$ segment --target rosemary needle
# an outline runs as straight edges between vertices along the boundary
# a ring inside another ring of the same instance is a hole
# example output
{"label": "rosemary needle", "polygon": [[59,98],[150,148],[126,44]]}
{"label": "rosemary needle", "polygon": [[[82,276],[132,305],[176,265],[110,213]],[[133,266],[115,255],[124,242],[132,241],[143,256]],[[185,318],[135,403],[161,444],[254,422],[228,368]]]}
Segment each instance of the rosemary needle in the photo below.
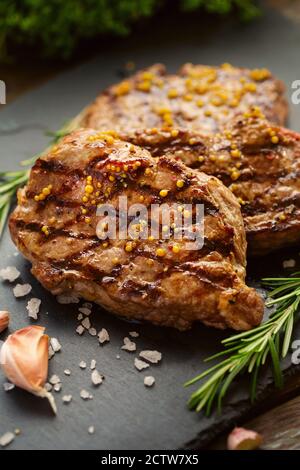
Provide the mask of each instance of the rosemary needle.
{"label": "rosemary needle", "polygon": [[266,306],[276,306],[268,320],[252,330],[234,335],[222,341],[224,350],[210,357],[206,361],[226,357],[186,383],[186,387],[202,380],[201,386],[190,396],[189,407],[198,411],[203,410],[210,415],[213,405],[217,405],[218,410],[221,410],[223,400],[235,378],[243,373],[248,373],[251,378],[250,395],[251,401],[255,400],[257,383],[260,369],[266,363],[267,359],[271,360],[273,367],[274,382],[277,387],[281,387],[284,382],[280,365],[280,360],[286,356],[290,347],[294,325],[298,318],[297,314],[300,301],[300,273],[295,273],[291,277],[283,278],[269,278],[263,279],[263,284],[274,289],[269,292]]}

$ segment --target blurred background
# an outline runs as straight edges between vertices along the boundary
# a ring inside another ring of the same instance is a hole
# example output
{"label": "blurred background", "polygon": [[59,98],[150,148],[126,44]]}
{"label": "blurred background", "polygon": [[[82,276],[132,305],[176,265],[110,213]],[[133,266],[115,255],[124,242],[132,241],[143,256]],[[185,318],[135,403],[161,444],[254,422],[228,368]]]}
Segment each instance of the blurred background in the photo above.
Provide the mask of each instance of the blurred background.
{"label": "blurred background", "polygon": [[112,51],[127,44],[127,51],[124,51],[124,63],[120,65],[120,74],[132,71],[135,66],[130,55],[130,47],[140,42],[146,43],[155,35],[165,41],[172,38],[177,41],[192,30],[194,36],[198,34],[204,44],[207,39],[206,33],[209,29],[210,36],[229,23],[234,28],[248,29],[250,23],[253,32],[253,23],[260,24],[268,14],[269,8],[276,9],[300,23],[300,0],[268,0],[264,1],[250,0],[52,0],[48,2],[41,0],[0,0],[0,79],[5,81],[7,86],[7,102],[14,100],[18,95],[46,81],[62,71],[100,55],[106,56]]}

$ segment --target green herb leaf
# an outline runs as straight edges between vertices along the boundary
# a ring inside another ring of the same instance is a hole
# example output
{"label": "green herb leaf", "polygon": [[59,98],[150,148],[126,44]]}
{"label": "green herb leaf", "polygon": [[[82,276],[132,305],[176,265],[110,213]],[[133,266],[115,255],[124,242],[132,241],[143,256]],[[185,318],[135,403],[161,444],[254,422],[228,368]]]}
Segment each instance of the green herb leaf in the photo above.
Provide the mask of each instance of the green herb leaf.
{"label": "green herb leaf", "polygon": [[186,383],[185,386],[189,386],[199,381],[203,381],[200,387],[190,397],[189,406],[197,411],[204,409],[210,415],[213,405],[217,399],[218,410],[221,410],[222,402],[235,378],[244,372],[248,373],[251,378],[250,395],[251,402],[255,401],[259,371],[266,361],[269,355],[272,361],[275,386],[279,387],[283,386],[283,377],[280,364],[280,359],[285,357],[290,347],[294,326],[298,318],[297,314],[300,301],[300,282],[299,273],[295,273],[290,278],[271,278],[263,279],[263,283],[273,289],[268,296],[267,306],[276,306],[275,310],[270,314],[270,318],[259,326],[251,330],[231,336],[222,341],[224,350],[207,359],[206,361],[218,359],[225,356],[222,360]]}

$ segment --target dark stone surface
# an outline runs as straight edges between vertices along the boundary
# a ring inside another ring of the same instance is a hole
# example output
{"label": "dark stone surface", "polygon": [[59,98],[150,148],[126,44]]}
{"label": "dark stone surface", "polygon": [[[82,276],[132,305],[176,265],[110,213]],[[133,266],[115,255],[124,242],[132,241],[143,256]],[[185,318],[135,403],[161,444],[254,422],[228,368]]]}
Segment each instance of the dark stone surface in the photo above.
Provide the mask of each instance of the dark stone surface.
{"label": "dark stone surface", "polygon": [[[58,338],[64,348],[50,362],[50,374],[57,373],[63,381],[63,390],[55,395],[58,406],[58,417],[53,416],[46,401],[16,389],[6,394],[1,388],[5,378],[0,375],[0,434],[18,427],[22,432],[9,448],[19,449],[169,449],[187,446],[197,447],[203,445],[217,433],[229,427],[250,409],[245,383],[240,380],[234,388],[222,415],[209,418],[188,411],[186,404],[191,390],[182,388],[183,383],[205,368],[204,358],[220,349],[220,340],[228,334],[198,325],[190,332],[182,333],[149,325],[129,324],[105,313],[98,306],[93,308],[92,321],[98,331],[102,326],[110,330],[111,342],[103,347],[99,346],[97,339],[85,333],[81,338],[75,334],[77,305],[62,306],[34,280],[30,273],[30,266],[20,255],[14,256],[16,251],[6,233],[0,245],[0,267],[15,265],[21,270],[23,282],[31,282],[33,289],[26,299],[15,300],[11,286],[5,283],[0,284],[0,308],[11,310],[13,319],[10,331],[28,324],[26,304],[30,297],[42,298],[42,307],[38,323],[45,326],[49,335]],[[173,71],[186,61],[213,64],[229,62],[239,66],[259,67],[266,66],[285,81],[289,98],[291,93],[291,82],[300,78],[299,61],[300,26],[270,12],[262,19],[246,26],[228,22],[217,29],[212,20],[204,25],[197,16],[192,24],[183,22],[180,26],[172,21],[157,22],[156,26],[127,40],[121,40],[117,45],[105,46],[96,59],[61,76],[4,108],[0,115],[0,171],[17,168],[18,162],[42,150],[48,143],[44,130],[55,130],[77,113],[104,87],[117,80],[117,72],[125,61],[132,60],[140,67],[159,61],[164,62]],[[139,373],[133,366],[135,354],[121,351],[122,339],[132,330],[140,331],[140,337],[136,340],[138,349],[157,349],[163,353],[163,362]],[[298,260],[298,249],[291,252],[250,261],[249,276],[256,285],[261,276],[271,273],[275,276],[282,274],[282,260],[292,257]],[[81,359],[89,363],[92,358],[97,359],[97,369],[107,378],[99,388],[91,386],[89,369],[81,370],[78,365]],[[290,127],[300,131],[300,106],[291,106]],[[271,382],[270,374],[267,370],[261,383],[259,397],[265,395]],[[152,389],[146,389],[143,384],[144,375],[154,375],[157,383]],[[95,399],[85,402],[79,397],[82,388],[90,390]],[[287,373],[297,373],[288,356],[283,365]],[[62,395],[73,394],[73,401],[68,405],[62,404]],[[72,375],[68,378],[62,373],[65,368],[71,369]],[[87,430],[90,425],[95,426],[95,434],[91,436]],[[0,335],[1,340],[6,339],[6,332]]]}

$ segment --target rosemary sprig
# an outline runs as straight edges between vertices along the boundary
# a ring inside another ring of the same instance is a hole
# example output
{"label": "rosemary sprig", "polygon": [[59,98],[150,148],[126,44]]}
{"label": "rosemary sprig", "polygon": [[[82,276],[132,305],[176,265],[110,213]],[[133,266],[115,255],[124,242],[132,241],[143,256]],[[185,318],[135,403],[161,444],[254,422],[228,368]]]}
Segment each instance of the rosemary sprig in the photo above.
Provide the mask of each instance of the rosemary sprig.
{"label": "rosemary sprig", "polygon": [[272,359],[274,382],[277,387],[282,387],[283,381],[280,360],[286,356],[290,346],[294,325],[298,317],[297,315],[300,299],[300,273],[295,273],[292,277],[282,278],[269,278],[263,279],[263,284],[274,289],[267,294],[269,299],[266,303],[267,307],[276,306],[275,311],[270,315],[269,319],[256,328],[230,337],[223,340],[224,350],[205,360],[208,361],[225,357],[225,358],[185,384],[185,386],[189,386],[205,378],[205,382],[190,396],[189,407],[197,411],[204,410],[208,416],[215,404],[220,413],[222,402],[230,386],[236,377],[243,373],[247,373],[251,376],[250,397],[252,402],[255,400],[258,376],[262,366],[266,363],[267,359]]}
{"label": "rosemary sprig", "polygon": [[8,172],[1,172],[0,175],[0,238],[1,238],[9,212],[12,201],[17,190],[22,185],[27,181],[29,174],[29,170],[22,170],[24,171]]}

